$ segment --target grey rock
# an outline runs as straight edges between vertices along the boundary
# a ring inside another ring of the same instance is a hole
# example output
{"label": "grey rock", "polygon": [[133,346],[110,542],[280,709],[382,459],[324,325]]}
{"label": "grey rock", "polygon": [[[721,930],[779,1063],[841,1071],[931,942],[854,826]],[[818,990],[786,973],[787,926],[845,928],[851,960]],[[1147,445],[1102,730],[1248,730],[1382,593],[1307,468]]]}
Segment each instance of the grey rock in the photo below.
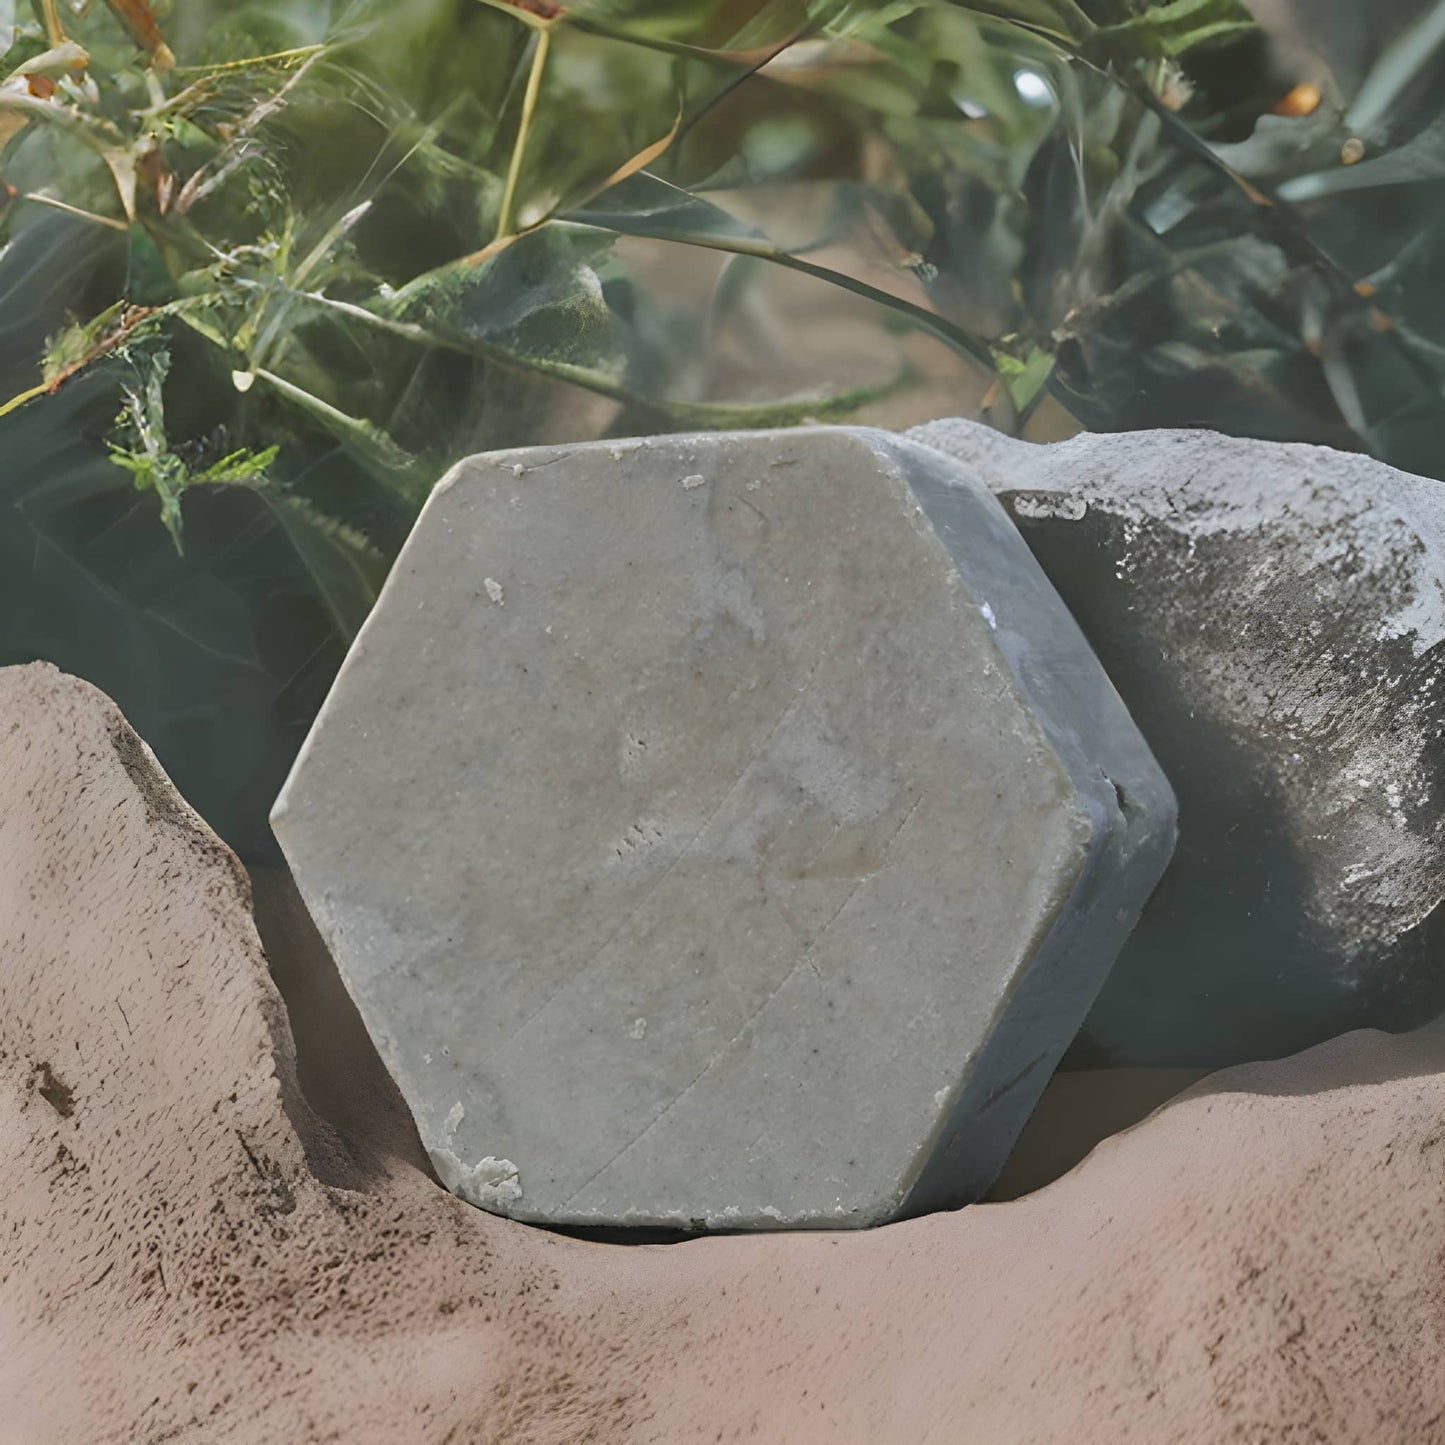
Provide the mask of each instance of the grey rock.
{"label": "grey rock", "polygon": [[1354,1027],[1410,1028],[1440,1014],[1445,998],[1445,485],[1326,448],[1248,441],[1193,430],[1082,437],[1045,447],[1014,441],[969,422],[936,422],[909,434],[947,453],[998,494],[1093,645],[1179,793],[1181,838],[1175,857],[1070,1053],[1070,1062],[1203,1067],[1287,1054]]}
{"label": "grey rock", "polygon": [[821,429],[628,442],[493,454],[462,463],[435,491],[320,715],[272,818],[301,890],[447,1186],[486,1209],[545,1224],[728,1229],[861,1226],[975,1198],[988,1188],[1168,859],[1174,833],[1173,795],[1097,661],[997,502],[938,454],[879,432]]}

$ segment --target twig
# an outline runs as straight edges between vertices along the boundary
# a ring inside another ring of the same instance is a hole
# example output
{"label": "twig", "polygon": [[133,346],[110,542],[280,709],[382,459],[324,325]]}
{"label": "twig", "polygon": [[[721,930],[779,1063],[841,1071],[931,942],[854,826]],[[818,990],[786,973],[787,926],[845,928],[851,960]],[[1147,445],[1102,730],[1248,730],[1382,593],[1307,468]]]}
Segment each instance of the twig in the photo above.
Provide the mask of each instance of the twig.
{"label": "twig", "polygon": [[550,29],[542,28],[536,31],[537,36],[516,139],[513,148],[501,203],[497,236],[498,241],[512,233],[516,190],[528,137],[540,90],[541,81],[550,43]]}
{"label": "twig", "polygon": [[50,389],[47,383],[43,383],[21,392],[4,403],[0,405],[0,418],[18,409],[29,401],[47,393]]}
{"label": "twig", "polygon": [[227,62],[203,65],[179,66],[175,68],[178,75],[195,73],[212,74],[248,68],[308,56],[325,48],[324,44],[319,43]]}
{"label": "twig", "polygon": [[23,194],[23,199],[38,204],[44,205],[128,235],[128,226],[121,221],[86,210],[38,192],[31,192]]}

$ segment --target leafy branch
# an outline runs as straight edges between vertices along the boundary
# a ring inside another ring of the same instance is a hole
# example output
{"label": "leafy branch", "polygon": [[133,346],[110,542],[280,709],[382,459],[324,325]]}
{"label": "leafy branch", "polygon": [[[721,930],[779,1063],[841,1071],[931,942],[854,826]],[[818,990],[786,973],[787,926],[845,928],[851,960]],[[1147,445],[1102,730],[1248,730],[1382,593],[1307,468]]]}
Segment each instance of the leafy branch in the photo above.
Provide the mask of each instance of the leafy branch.
{"label": "leafy branch", "polygon": [[163,388],[172,363],[169,350],[150,335],[127,342],[122,353],[133,369],[133,377],[122,385],[123,404],[116,421],[116,435],[109,445],[111,461],[131,475],[136,490],[154,492],[159,499],[161,518],[179,554],[182,550],[181,497],[188,488],[200,485],[242,485],[259,488],[265,484],[267,470],[274,462],[280,448],[273,446],[259,452],[242,447],[197,469],[173,452],[166,436]]}

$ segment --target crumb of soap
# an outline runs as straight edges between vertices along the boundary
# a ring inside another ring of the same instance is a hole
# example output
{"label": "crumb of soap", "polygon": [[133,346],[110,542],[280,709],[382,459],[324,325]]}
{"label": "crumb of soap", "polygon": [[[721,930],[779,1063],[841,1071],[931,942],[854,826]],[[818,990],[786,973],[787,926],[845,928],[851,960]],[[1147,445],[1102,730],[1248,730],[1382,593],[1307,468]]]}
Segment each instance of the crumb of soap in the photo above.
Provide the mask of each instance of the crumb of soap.
{"label": "crumb of soap", "polygon": [[521,1199],[523,1193],[517,1166],[508,1159],[486,1156],[473,1165],[468,1165],[449,1148],[439,1147],[428,1151],[434,1167],[443,1184],[454,1194],[484,1209],[501,1210]]}
{"label": "crumb of soap", "polygon": [[491,602],[498,606],[505,606],[504,595],[501,585],[492,577],[485,577],[483,583],[484,590]]}
{"label": "crumb of soap", "polygon": [[705,484],[705,478],[700,474],[692,474],[682,478],[681,484],[685,490],[693,490],[702,486]]}

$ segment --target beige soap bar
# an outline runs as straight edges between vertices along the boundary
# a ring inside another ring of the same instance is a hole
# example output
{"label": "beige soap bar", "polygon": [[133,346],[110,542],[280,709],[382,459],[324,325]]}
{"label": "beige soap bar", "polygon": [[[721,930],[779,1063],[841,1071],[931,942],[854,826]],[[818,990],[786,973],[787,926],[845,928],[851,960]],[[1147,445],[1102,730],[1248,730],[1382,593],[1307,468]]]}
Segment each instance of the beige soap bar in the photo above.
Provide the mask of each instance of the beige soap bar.
{"label": "beige soap bar", "polygon": [[467,1200],[516,1218],[552,1224],[704,1228],[857,1227],[975,1198],[990,1184],[1166,863],[1175,837],[1172,792],[1083,637],[997,502],[944,456],[877,431],[824,428],[534,449],[467,460],[437,487],[320,715],[272,818],[301,889],[445,1183]]}

